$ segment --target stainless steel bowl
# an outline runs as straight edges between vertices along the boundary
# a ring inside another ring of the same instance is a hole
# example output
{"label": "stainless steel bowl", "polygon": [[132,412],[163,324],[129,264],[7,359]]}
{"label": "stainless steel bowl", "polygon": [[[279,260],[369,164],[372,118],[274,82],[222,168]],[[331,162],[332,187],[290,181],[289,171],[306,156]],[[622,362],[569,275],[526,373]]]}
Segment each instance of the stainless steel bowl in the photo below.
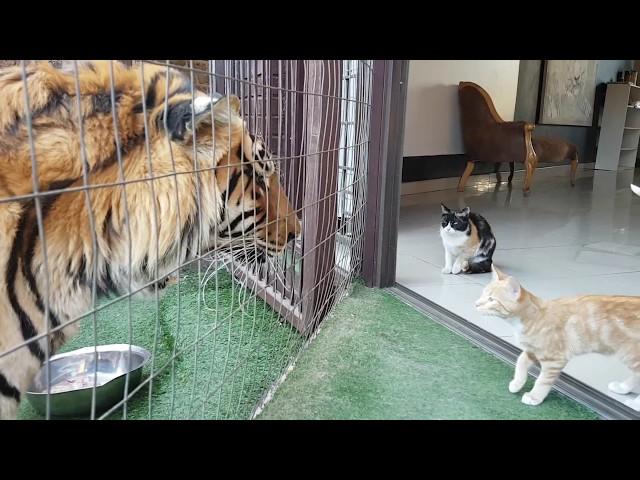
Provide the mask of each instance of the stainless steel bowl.
{"label": "stainless steel bowl", "polygon": [[[49,359],[51,376],[50,399],[50,415],[56,417],[87,416],[91,414],[92,397],[95,370],[97,366],[96,397],[96,413],[105,411],[124,398],[126,375],[129,369],[129,392],[141,383],[142,369],[151,357],[150,353],[142,347],[125,344],[114,344],[95,347],[88,347],[53,356]],[[26,394],[29,401],[39,413],[46,415],[48,368],[45,362]],[[129,362],[129,352],[131,352],[131,359]],[[97,365],[95,353],[97,349]]]}

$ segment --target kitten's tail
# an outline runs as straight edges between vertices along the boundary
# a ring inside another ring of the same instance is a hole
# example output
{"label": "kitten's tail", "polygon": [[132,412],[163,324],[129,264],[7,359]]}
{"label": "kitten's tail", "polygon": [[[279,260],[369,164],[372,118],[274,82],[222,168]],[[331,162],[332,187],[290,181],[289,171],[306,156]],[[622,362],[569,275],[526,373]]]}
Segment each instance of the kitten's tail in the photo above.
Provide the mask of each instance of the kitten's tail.
{"label": "kitten's tail", "polygon": [[637,186],[633,184],[630,185],[632,191],[637,195],[640,196],[640,187]]}
{"label": "kitten's tail", "polygon": [[473,257],[468,260],[468,266],[464,273],[487,273],[491,272],[492,259],[484,255],[478,255]]}

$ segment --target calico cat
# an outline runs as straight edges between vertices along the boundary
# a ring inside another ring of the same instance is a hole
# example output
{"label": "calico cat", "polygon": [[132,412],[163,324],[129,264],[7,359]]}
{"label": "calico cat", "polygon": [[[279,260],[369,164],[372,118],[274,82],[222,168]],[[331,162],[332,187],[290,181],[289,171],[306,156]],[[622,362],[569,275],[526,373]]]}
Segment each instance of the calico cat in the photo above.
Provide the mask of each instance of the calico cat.
{"label": "calico cat", "polygon": [[[486,287],[475,305],[479,312],[509,320],[516,330],[523,351],[518,358],[513,379],[509,384],[509,391],[513,393],[519,392],[526,382],[529,367],[535,362],[539,362],[541,370],[532,390],[522,395],[522,402],[529,405],[538,405],[544,401],[558,376],[572,357],[588,353],[617,354],[633,373],[631,377],[621,382],[611,382],[608,387],[614,393],[627,394],[640,384],[640,297],[626,296],[590,295],[562,298],[546,301],[525,290],[516,280],[493,267],[493,280]],[[626,405],[640,412],[640,394],[626,401]]]}
{"label": "calico cat", "polygon": [[487,221],[481,215],[470,212],[469,206],[454,212],[441,203],[442,215],[440,232],[445,252],[445,265],[441,273],[485,273],[491,271],[492,257],[496,247],[496,240]]}

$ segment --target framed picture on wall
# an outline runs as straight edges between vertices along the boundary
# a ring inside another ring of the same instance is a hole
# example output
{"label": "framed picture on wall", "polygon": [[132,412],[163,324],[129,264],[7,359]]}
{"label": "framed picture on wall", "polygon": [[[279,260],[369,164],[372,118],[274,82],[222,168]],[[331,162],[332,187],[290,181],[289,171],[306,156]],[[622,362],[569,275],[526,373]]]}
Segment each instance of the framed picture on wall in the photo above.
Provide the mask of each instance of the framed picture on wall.
{"label": "framed picture on wall", "polygon": [[576,126],[592,126],[596,82],[597,60],[549,60],[543,62],[543,73],[541,95],[541,102],[538,123],[542,124]]}

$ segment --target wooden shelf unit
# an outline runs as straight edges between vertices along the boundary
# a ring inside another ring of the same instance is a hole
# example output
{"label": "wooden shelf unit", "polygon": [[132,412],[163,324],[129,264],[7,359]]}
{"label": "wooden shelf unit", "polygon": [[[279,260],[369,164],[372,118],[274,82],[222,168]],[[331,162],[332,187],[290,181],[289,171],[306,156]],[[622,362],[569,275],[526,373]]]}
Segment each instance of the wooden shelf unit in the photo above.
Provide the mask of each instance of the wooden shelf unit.
{"label": "wooden shelf unit", "polygon": [[596,157],[596,169],[614,171],[621,169],[630,169],[635,168],[640,137],[640,109],[634,107],[636,101],[640,101],[640,86],[631,85],[627,83],[608,83],[607,88]]}

